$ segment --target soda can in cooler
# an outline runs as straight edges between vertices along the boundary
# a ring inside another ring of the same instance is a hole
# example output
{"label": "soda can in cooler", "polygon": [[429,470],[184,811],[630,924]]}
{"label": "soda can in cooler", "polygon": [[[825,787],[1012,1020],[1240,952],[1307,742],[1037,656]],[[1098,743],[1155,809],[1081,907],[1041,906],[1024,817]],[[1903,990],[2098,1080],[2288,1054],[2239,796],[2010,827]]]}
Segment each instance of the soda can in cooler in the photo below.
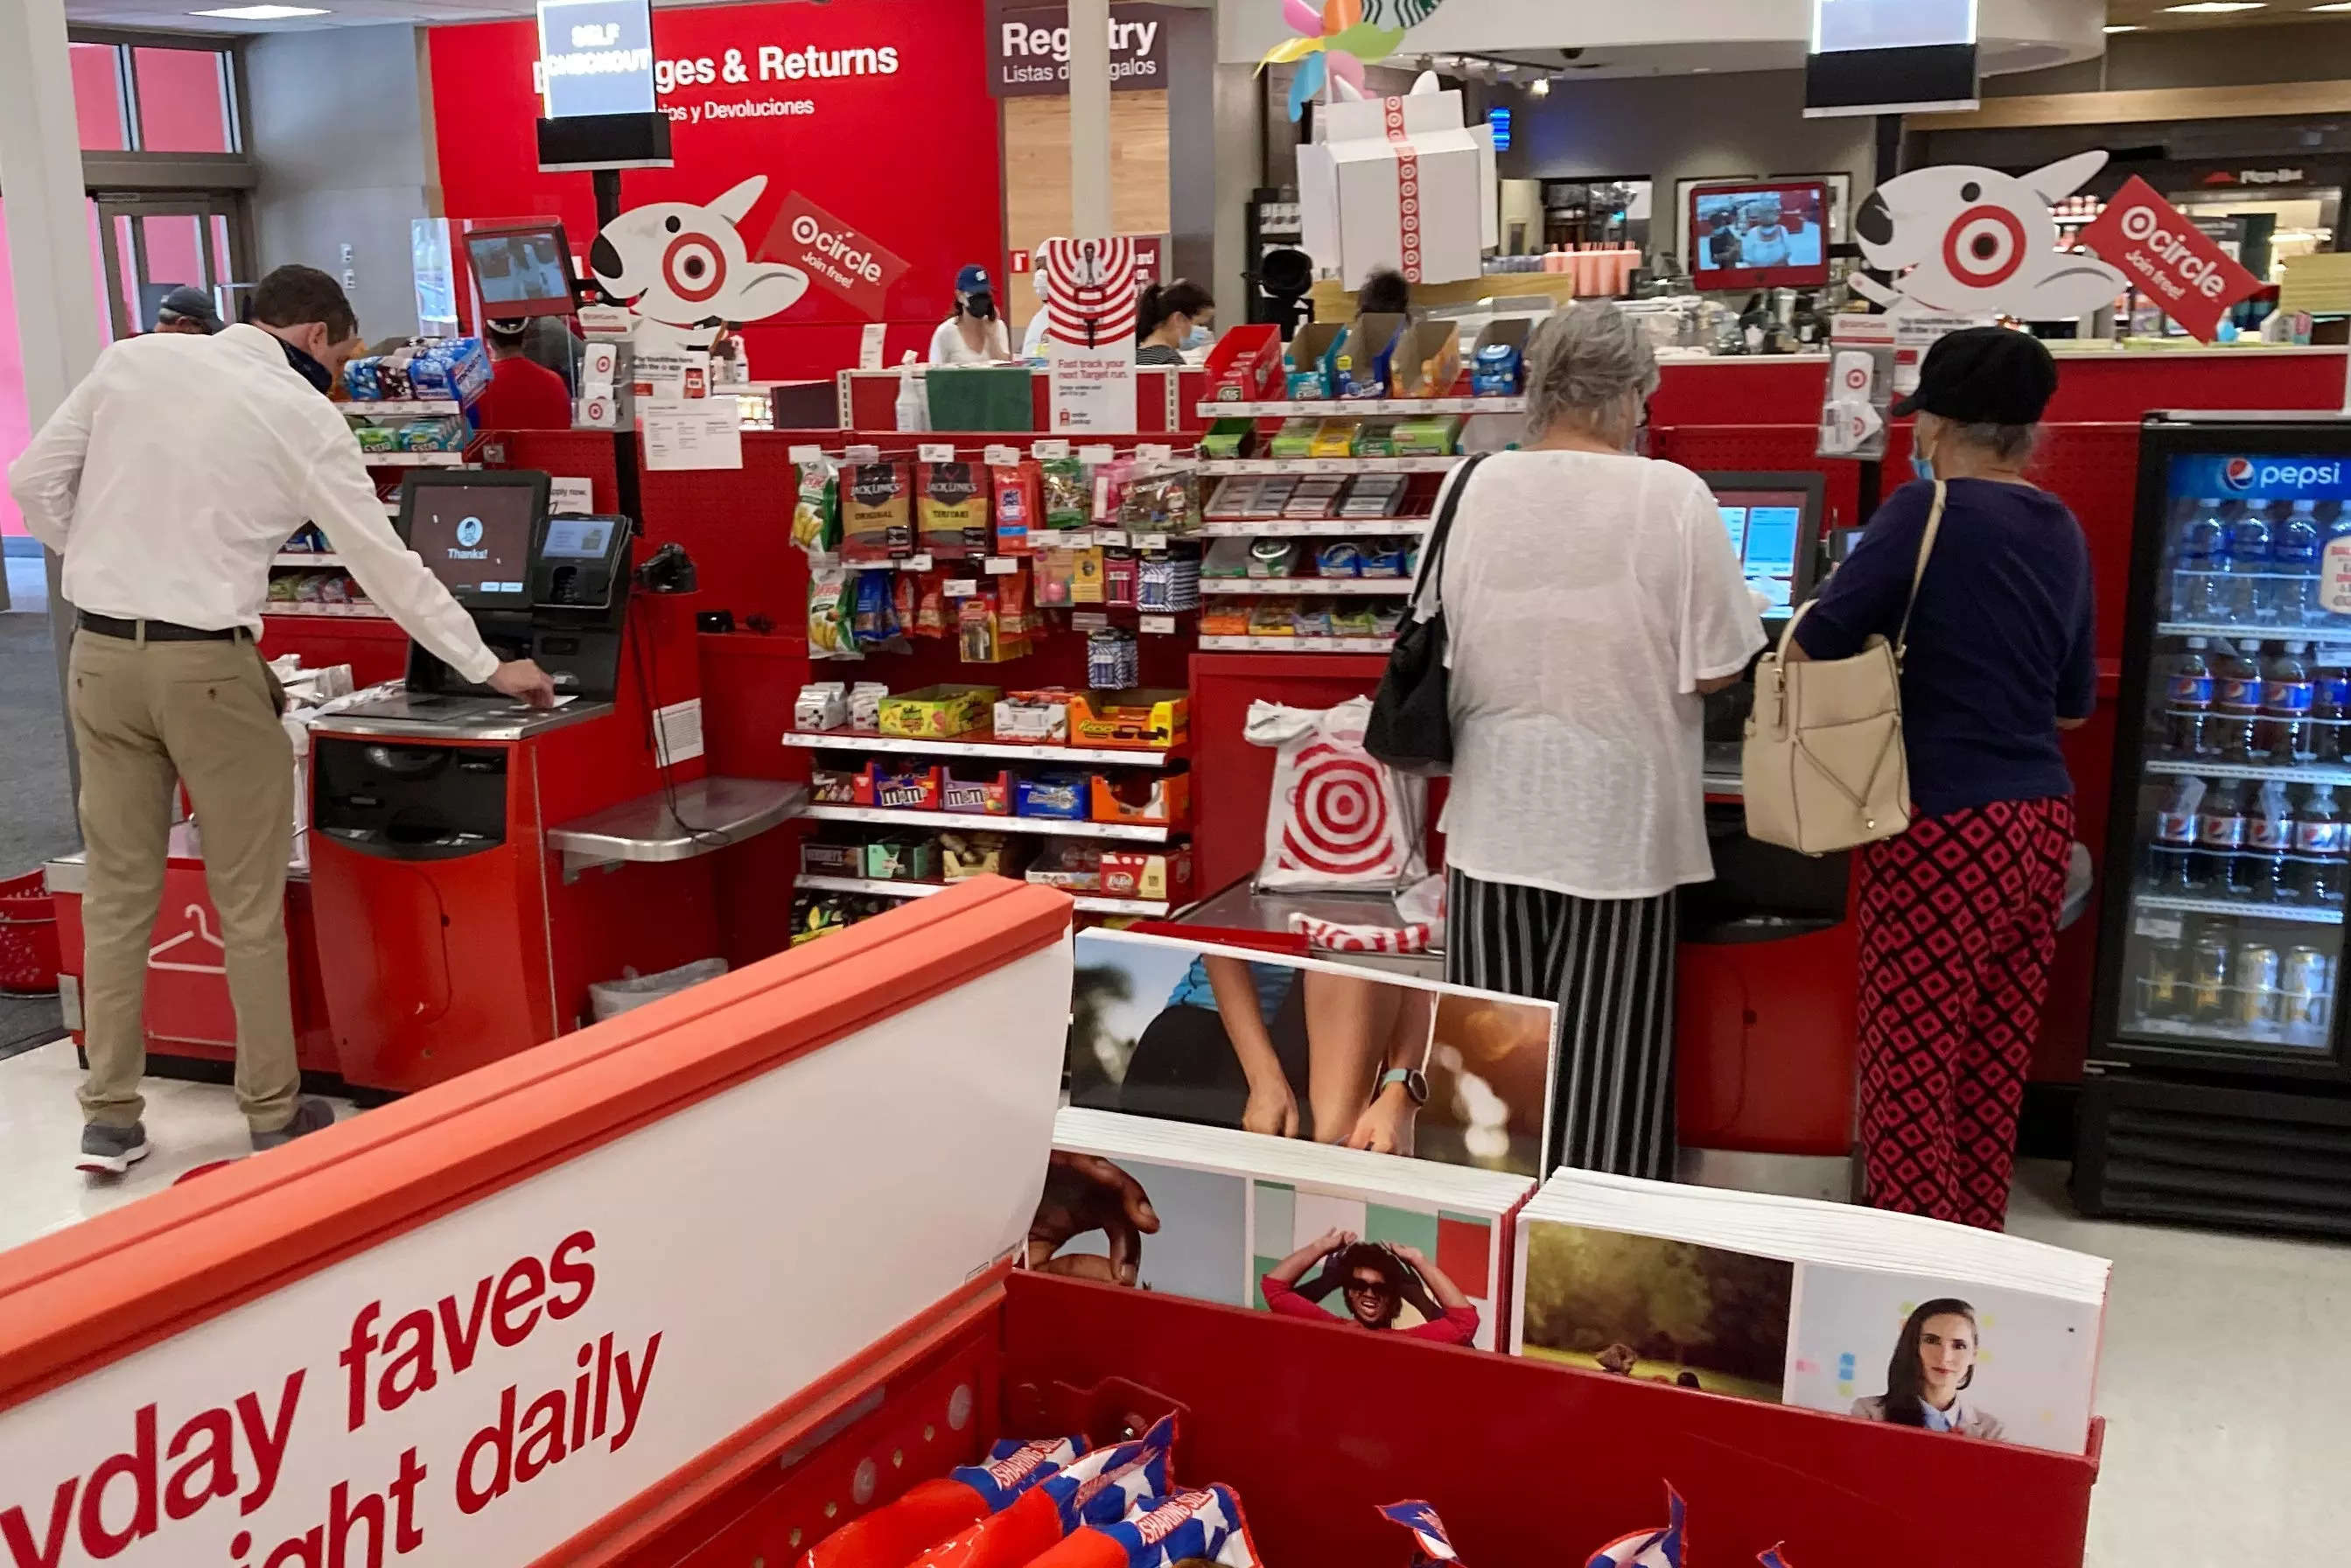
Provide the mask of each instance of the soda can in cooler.
{"label": "soda can in cooler", "polygon": [[2331,958],[2319,948],[2296,946],[2285,955],[2279,989],[2281,993],[2280,1019],[2286,1029],[2299,1032],[2324,1033],[2330,1020],[2334,967]]}
{"label": "soda can in cooler", "polygon": [[2241,944],[2235,957],[2235,995],[2238,1000],[2238,1020],[2250,1028],[2275,1027],[2281,1017],[2281,998],[2278,987],[2282,970],[2278,950],[2256,940]]}
{"label": "soda can in cooler", "polygon": [[2191,955],[2189,1005],[2191,1016],[2199,1022],[2219,1022],[2232,1017],[2229,988],[2231,974],[2231,947],[2224,932],[2210,929],[2198,937]]}

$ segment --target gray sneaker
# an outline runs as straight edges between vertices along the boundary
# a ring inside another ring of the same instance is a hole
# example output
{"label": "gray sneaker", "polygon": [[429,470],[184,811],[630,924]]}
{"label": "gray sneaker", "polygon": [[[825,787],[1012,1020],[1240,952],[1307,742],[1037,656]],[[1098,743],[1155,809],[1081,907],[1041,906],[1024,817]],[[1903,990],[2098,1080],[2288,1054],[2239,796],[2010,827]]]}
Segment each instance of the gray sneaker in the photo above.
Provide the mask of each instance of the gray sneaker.
{"label": "gray sneaker", "polygon": [[333,1107],[324,1099],[305,1096],[298,1099],[292,1119],[284,1127],[269,1132],[256,1130],[251,1133],[252,1146],[256,1153],[281,1146],[296,1138],[331,1126],[336,1119]]}
{"label": "gray sneaker", "polygon": [[151,1151],[142,1123],[134,1123],[126,1127],[94,1124],[85,1124],[76,1167],[85,1172],[115,1175],[124,1174],[131,1164],[145,1157]]}

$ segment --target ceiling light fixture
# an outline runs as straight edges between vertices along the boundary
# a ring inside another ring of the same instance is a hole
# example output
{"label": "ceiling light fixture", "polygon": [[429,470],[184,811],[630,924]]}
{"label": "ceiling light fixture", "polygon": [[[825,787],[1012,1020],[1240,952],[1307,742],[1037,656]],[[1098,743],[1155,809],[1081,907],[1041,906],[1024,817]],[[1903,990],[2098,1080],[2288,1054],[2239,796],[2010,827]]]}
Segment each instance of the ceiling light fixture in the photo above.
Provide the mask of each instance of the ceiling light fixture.
{"label": "ceiling light fixture", "polygon": [[2267,0],[2190,0],[2190,3],[2172,5],[2164,8],[2168,14],[2197,15],[2212,15],[2230,14],[2264,8]]}
{"label": "ceiling light fixture", "polygon": [[2108,25],[2104,27],[2104,32],[2108,35],[2133,33],[2145,29],[2139,25]]}
{"label": "ceiling light fixture", "polygon": [[2310,5],[2306,9],[2313,13],[2337,13],[2351,12],[2351,0],[2333,0],[2333,3]]}
{"label": "ceiling light fixture", "polygon": [[266,21],[329,15],[328,9],[275,4],[257,4],[194,12],[189,14],[199,16],[251,21]]}
{"label": "ceiling light fixture", "polygon": [[[1551,79],[1547,78],[1540,78],[1531,84],[1528,90],[1534,97],[1547,97],[1551,91]],[[2351,5],[2346,5],[2346,8],[2351,8]]]}

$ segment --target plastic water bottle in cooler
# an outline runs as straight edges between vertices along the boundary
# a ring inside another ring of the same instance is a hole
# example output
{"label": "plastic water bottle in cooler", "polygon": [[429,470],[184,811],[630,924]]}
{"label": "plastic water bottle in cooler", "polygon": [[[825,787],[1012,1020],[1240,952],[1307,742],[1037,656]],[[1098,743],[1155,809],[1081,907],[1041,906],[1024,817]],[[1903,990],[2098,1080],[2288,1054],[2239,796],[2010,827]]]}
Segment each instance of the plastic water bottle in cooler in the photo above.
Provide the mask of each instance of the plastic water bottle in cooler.
{"label": "plastic water bottle in cooler", "polygon": [[2201,805],[2208,788],[2202,779],[2183,775],[2175,781],[2171,793],[2157,815],[2148,857],[2147,882],[2150,891],[2176,894],[2191,894],[2199,890],[2197,842]]}
{"label": "plastic water bottle in cooler", "polygon": [[2251,869],[2243,854],[2247,827],[2241,787],[2235,780],[2225,780],[2206,794],[2198,819],[2199,852],[2194,874],[2199,889],[2216,896],[2241,896],[2252,891]]}
{"label": "plastic water bottle in cooler", "polygon": [[2288,641],[2264,670],[2262,685],[2262,717],[2259,747],[2275,765],[2290,766],[2314,760],[2311,717],[2314,702],[2314,681],[2305,657],[2307,643]]}
{"label": "plastic water bottle in cooler", "polygon": [[2285,625],[2307,624],[2321,619],[2318,591],[2322,540],[2314,514],[2314,501],[2295,501],[2287,518],[2275,528],[2272,543],[2272,577],[2264,580],[2273,601],[2274,613],[2268,618]]}
{"label": "plastic water bottle in cooler", "polygon": [[2346,859],[2346,828],[2331,786],[2322,785],[2313,789],[2294,820],[2295,867],[2301,903],[2339,908],[2345,902]]}
{"label": "plastic water bottle in cooler", "polygon": [[2221,516],[2219,500],[2199,500],[2179,534],[2175,553],[2171,612],[2175,621],[2207,622],[2225,619],[2227,580],[2217,574],[2229,571],[2229,529]]}
{"label": "plastic water bottle in cooler", "polygon": [[2286,783],[2273,779],[2262,785],[2256,807],[2246,826],[2247,861],[2253,896],[2268,902],[2293,903],[2297,894],[2289,863],[2294,835]]}
{"label": "plastic water bottle in cooler", "polygon": [[2207,729],[2208,746],[2231,762],[2249,766],[2254,759],[2255,732],[2263,701],[2263,676],[2259,662],[2260,645],[2249,639],[2234,644],[2222,638],[2213,641],[2214,707],[2217,720]]}
{"label": "plastic water bottle in cooler", "polygon": [[2273,532],[2263,504],[2251,501],[2229,527],[2229,613],[2226,618],[2246,625],[2275,621],[2278,602],[2269,576],[2273,570]]}
{"label": "plastic water bottle in cooler", "polygon": [[2345,758],[2345,728],[2351,720],[2351,649],[2329,646],[2319,648],[2313,659],[2313,698],[2311,713],[2312,760],[2324,764],[2338,763]]}
{"label": "plastic water bottle in cooler", "polygon": [[2212,721],[2214,685],[2211,663],[2206,656],[2207,638],[2192,637],[2186,640],[2186,651],[2175,664],[2167,683],[2167,726],[2169,749],[2174,757],[2189,760],[2218,753],[2217,737]]}

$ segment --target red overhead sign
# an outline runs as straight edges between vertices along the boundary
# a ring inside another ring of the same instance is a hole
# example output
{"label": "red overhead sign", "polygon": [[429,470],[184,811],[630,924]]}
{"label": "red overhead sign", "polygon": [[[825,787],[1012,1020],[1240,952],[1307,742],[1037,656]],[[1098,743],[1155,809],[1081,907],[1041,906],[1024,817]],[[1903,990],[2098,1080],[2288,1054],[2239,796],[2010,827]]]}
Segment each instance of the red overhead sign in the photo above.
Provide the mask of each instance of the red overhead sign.
{"label": "red overhead sign", "polygon": [[2201,340],[2211,341],[2226,311],[2263,287],[2258,278],[2232,258],[2141,178],[2134,175],[2106,205],[2101,216],[2080,234],[2081,242],[2119,270],[2154,303]]}
{"label": "red overhead sign", "polygon": [[784,262],[800,269],[814,282],[845,301],[869,319],[883,319],[889,287],[908,270],[908,264],[869,237],[793,191],[786,195],[760,253],[762,259]]}

